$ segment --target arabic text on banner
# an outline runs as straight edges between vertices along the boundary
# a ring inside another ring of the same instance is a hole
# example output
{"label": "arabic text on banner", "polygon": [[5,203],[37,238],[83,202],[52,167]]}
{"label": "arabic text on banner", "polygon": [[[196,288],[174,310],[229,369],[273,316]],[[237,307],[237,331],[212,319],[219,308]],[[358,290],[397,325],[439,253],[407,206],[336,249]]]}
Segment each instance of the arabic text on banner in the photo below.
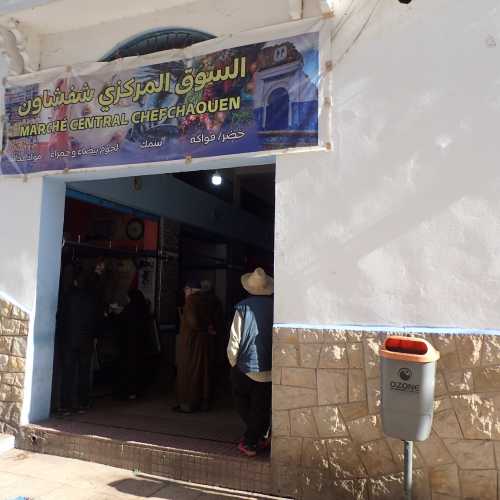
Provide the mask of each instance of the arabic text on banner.
{"label": "arabic text on banner", "polygon": [[287,38],[222,50],[184,60],[113,71],[105,65],[98,71],[88,74],[63,73],[54,81],[11,87],[6,90],[7,128],[0,172],[4,174],[25,173],[174,160],[190,157],[196,158],[314,146],[318,145],[319,36],[317,31]]}

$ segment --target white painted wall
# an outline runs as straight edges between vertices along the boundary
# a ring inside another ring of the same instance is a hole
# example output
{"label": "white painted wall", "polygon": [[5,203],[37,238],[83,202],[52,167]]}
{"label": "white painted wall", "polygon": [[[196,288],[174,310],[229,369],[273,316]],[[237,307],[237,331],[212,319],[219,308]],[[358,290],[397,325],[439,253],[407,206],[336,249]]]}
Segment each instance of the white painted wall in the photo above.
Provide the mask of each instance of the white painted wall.
{"label": "white painted wall", "polygon": [[[281,21],[286,15],[285,6],[289,0],[275,0],[267,3],[267,11],[265,16],[249,2],[236,2],[232,0],[211,0],[210,15],[208,15],[207,3],[202,0],[185,5],[180,8],[165,9],[131,18],[119,19],[120,29],[116,29],[115,20],[78,31],[57,33],[46,36],[42,39],[42,69],[60,65],[99,60],[119,43],[131,37],[148,30],[164,27],[187,27],[218,35],[230,32],[236,33],[244,30],[276,23]],[[81,44],[84,38],[86,43]]]}
{"label": "white painted wall", "polygon": [[6,297],[10,298],[26,311],[32,313],[34,309],[36,292],[37,257],[39,237],[41,201],[43,178],[33,179],[26,183],[19,179],[15,180],[0,176],[0,228],[0,290]]}
{"label": "white painted wall", "polygon": [[0,15],[9,14],[17,11],[25,9],[32,9],[36,7],[48,4],[57,0],[2,0],[0,7]]}
{"label": "white painted wall", "polygon": [[[148,0],[144,2],[125,2],[121,0],[85,0],[84,9],[80,8],[76,0],[2,0],[0,4],[0,15],[11,14],[24,23],[36,26],[39,31],[44,34],[62,31],[68,31],[94,25],[110,18],[121,18],[134,17],[139,15],[189,3],[194,0]],[[207,3],[211,0],[202,0]],[[41,17],[44,23],[40,23]]]}
{"label": "white painted wall", "polygon": [[[119,43],[145,31],[162,27],[182,27],[196,29],[219,36],[226,34],[239,32],[289,21],[288,0],[255,0],[248,2],[229,0],[199,0],[176,8],[164,9],[130,18],[121,18],[119,9],[116,13],[117,19],[103,19],[100,24],[80,30],[54,33],[42,37],[42,68],[99,60]],[[312,7],[307,12],[319,13],[319,10]]]}
{"label": "white painted wall", "polygon": [[278,323],[431,325],[491,328],[500,328],[500,149],[498,137],[500,126],[500,11],[497,0],[484,0],[473,5],[465,0],[418,0],[405,7],[393,0],[358,2],[358,14],[351,16],[334,39],[334,152],[277,158],[276,319]]}

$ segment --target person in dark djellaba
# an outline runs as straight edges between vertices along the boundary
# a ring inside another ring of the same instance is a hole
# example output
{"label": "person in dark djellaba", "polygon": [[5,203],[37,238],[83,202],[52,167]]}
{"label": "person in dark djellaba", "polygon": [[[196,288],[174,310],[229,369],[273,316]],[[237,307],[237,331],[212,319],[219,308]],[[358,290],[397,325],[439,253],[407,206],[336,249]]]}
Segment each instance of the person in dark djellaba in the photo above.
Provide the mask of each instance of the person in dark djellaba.
{"label": "person in dark djellaba", "polygon": [[[92,289],[83,284],[83,272],[81,268],[76,268],[73,283],[62,303],[62,309],[60,315],[60,328],[62,332],[62,352],[64,353],[62,370],[61,401],[60,416],[68,416],[73,412],[84,413],[90,406],[90,381],[91,361],[95,340],[97,336],[97,327],[99,319],[98,304]],[[76,394],[73,392],[76,386]]]}
{"label": "person in dark djellaba", "polygon": [[128,293],[129,302],[118,316],[116,321],[116,325],[118,329],[117,344],[119,355],[117,360],[115,386],[114,390],[115,396],[121,399],[133,400],[140,396],[144,395],[146,385],[145,374],[147,373],[146,358],[147,334],[148,324],[150,316],[149,305],[141,291],[133,288]]}
{"label": "person in dark djellaba", "polygon": [[225,357],[225,345],[227,345],[227,340],[224,344],[224,312],[222,304],[220,300],[215,293],[213,285],[209,280],[201,281],[201,291],[210,302],[213,320],[209,333],[209,355],[210,371],[209,375],[212,391],[210,401],[213,404],[217,395],[216,387],[221,394],[222,393],[225,379],[223,378],[225,374],[223,371],[227,364]]}
{"label": "person in dark djellaba", "polygon": [[205,411],[210,408],[211,388],[212,382],[211,378],[210,351],[211,336],[215,323],[213,303],[207,293],[202,293],[201,284],[195,281],[189,281],[184,288],[185,302],[182,314],[177,356],[177,376],[176,385],[178,405],[172,409],[182,413],[189,413],[200,410]]}

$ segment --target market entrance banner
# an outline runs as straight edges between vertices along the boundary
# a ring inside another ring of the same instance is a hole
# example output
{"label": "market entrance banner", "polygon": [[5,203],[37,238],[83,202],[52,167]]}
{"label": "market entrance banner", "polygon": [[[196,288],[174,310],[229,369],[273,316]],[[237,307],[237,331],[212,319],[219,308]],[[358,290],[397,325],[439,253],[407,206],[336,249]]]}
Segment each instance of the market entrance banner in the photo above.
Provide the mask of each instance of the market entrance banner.
{"label": "market entrance banner", "polygon": [[25,173],[154,162],[318,146],[318,108],[320,73],[319,35],[317,31],[220,50],[183,59],[138,66],[144,59],[136,58],[135,68],[123,61],[95,64],[81,70],[68,68],[57,74],[50,72],[50,79],[24,85],[15,84],[7,88],[5,98],[7,122],[1,168],[3,174]]}

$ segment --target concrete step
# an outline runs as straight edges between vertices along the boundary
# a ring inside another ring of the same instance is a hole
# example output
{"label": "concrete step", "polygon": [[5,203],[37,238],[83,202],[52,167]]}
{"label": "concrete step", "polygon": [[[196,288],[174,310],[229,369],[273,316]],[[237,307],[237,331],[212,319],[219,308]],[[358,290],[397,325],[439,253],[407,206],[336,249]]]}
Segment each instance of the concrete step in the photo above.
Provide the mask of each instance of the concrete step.
{"label": "concrete step", "polygon": [[15,440],[14,436],[7,434],[1,434],[0,432],[0,456],[3,452],[4,453],[13,449],[15,444]]}
{"label": "concrete step", "polygon": [[247,458],[238,454],[235,444],[222,443],[206,440],[104,427],[104,426],[55,419],[36,425],[23,426],[16,440],[16,448],[29,451],[83,460],[177,480],[272,495],[272,485],[271,466],[269,457],[262,456]]}

